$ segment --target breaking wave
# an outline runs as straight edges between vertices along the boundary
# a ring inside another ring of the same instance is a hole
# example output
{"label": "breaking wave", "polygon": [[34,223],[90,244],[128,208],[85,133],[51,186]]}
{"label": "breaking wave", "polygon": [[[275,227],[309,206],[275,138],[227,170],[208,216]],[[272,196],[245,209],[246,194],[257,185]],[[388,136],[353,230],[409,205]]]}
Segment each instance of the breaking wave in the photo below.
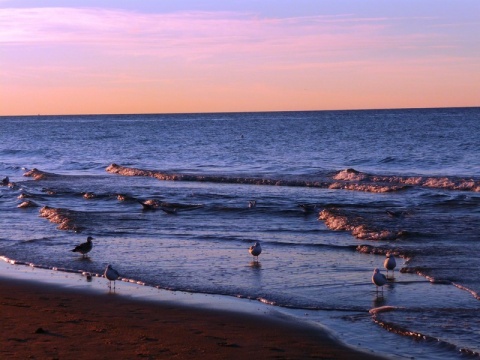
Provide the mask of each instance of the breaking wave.
{"label": "breaking wave", "polygon": [[81,215],[80,213],[72,210],[60,208],[55,208],[44,206],[39,210],[40,216],[48,219],[51,223],[59,224],[56,229],[63,230],[68,230],[78,232],[80,232],[85,228],[77,224]]}
{"label": "breaking wave", "polygon": [[365,240],[394,240],[405,236],[407,232],[400,230],[386,229],[379,228],[379,227],[369,223],[369,220],[364,217],[354,213],[350,213],[334,208],[321,210],[318,220],[323,220],[326,226],[330,229],[336,231],[349,231],[355,238]]}
{"label": "breaking wave", "polygon": [[31,177],[35,180],[41,180],[50,179],[50,178],[59,176],[59,175],[52,173],[42,171],[35,168],[32,169],[27,171],[24,174],[25,177]]}
{"label": "breaking wave", "polygon": [[461,178],[447,177],[425,177],[419,176],[415,177],[372,175],[360,172],[353,169],[348,169],[338,172],[333,179],[347,181],[359,181],[390,184],[401,184],[401,190],[407,186],[416,186],[441,189],[467,191],[480,192],[480,181],[478,180]]}
{"label": "breaking wave", "polygon": [[[165,181],[194,181],[218,183],[282,186],[291,186],[310,187],[347,190],[380,193],[399,191],[415,186],[453,190],[480,192],[480,181],[471,179],[454,178],[444,177],[409,177],[393,176],[371,175],[350,168],[337,172],[335,175],[317,180],[279,179],[273,179],[253,177],[237,177],[229,176],[185,174],[165,172],[154,170],[149,170],[123,166],[113,163],[106,168],[107,172],[124,176],[141,176],[152,177],[158,180]],[[47,176],[43,172],[33,169],[33,176]]]}

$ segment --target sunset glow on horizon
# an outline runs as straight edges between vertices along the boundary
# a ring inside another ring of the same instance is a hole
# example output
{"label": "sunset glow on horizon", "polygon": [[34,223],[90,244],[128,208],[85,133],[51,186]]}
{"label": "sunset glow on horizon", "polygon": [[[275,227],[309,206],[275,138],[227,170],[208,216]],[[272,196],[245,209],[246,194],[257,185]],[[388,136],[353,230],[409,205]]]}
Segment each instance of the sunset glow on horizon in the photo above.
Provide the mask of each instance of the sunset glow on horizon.
{"label": "sunset glow on horizon", "polygon": [[141,4],[131,1],[68,1],[0,1],[0,115],[215,112],[440,107],[480,106],[480,1],[468,1],[347,1],[205,1],[200,5],[193,1],[158,2]]}

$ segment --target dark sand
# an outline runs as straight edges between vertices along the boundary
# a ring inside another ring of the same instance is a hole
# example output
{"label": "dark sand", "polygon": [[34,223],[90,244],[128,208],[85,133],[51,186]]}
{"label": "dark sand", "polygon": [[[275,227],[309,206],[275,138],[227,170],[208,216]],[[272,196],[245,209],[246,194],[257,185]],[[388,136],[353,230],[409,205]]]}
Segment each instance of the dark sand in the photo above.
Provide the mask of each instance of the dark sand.
{"label": "dark sand", "polygon": [[251,316],[244,313],[199,309],[166,302],[152,302],[137,300],[117,294],[92,294],[41,283],[0,277],[0,319],[1,323],[0,342],[0,359],[200,359],[365,359],[380,359],[372,354],[359,352],[338,343],[325,332],[315,327],[269,316]]}

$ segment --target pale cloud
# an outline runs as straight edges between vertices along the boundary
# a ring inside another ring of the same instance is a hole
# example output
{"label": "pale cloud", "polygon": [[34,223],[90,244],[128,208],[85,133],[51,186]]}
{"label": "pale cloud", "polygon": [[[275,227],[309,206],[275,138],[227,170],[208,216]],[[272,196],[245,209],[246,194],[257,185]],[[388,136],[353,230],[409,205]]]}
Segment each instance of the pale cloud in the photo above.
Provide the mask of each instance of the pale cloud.
{"label": "pale cloud", "polygon": [[[442,90],[450,105],[473,103],[474,85],[466,96],[454,103],[451,95],[452,81],[464,84],[478,84],[478,32],[464,30],[473,24],[457,25],[463,31],[443,32],[453,27],[454,22],[436,17],[410,18],[394,17],[359,17],[352,13],[276,18],[245,12],[192,12],[152,13],[96,8],[8,8],[0,9],[0,94],[7,99],[4,113],[37,113],[195,111],[219,111],[277,109],[353,108],[391,106],[417,106],[419,85],[425,94]],[[48,104],[41,102],[42,98],[62,99]],[[34,105],[27,100],[33,96],[40,98]],[[405,98],[400,105],[399,100],[400,93]]]}
{"label": "pale cloud", "polygon": [[423,41],[410,34],[395,37],[387,35],[385,30],[396,20],[381,18],[357,18],[352,15],[295,17],[289,18],[266,18],[258,17],[254,14],[218,12],[187,12],[163,14],[149,14],[116,10],[81,8],[35,8],[31,9],[0,9],[0,46],[17,45],[50,45],[70,47],[90,46],[103,53],[116,52],[133,56],[148,55],[160,57],[178,57],[190,60],[215,57],[220,55],[228,58],[234,56],[262,54],[298,60],[302,57],[309,57],[341,51],[347,53],[360,50],[378,49],[420,45]]}

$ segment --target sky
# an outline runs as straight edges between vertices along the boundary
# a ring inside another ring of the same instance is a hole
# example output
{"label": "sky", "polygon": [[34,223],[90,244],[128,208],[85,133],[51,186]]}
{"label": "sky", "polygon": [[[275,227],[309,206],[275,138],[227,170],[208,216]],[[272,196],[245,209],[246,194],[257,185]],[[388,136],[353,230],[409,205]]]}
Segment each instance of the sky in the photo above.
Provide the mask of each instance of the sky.
{"label": "sky", "polygon": [[366,109],[480,106],[480,0],[212,0],[208,1],[178,0],[139,1],[131,0],[0,0],[0,115],[168,113]]}

